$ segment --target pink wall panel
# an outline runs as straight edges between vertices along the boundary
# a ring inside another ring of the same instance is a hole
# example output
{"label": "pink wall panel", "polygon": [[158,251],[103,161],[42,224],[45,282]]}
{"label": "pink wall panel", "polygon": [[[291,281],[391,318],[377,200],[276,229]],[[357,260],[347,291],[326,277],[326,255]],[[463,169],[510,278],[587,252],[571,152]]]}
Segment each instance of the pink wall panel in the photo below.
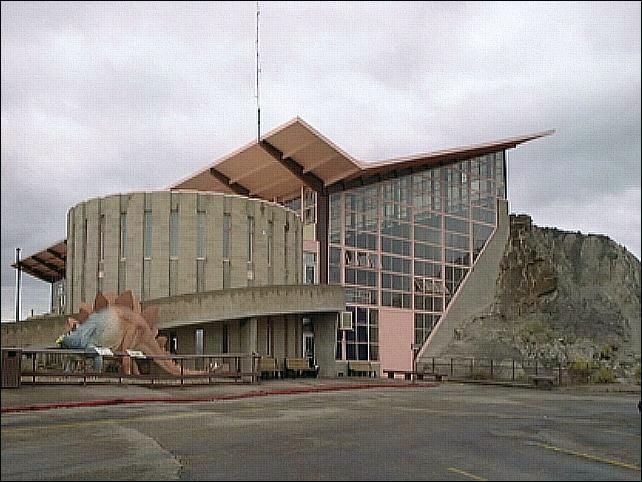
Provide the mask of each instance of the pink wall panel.
{"label": "pink wall panel", "polygon": [[382,369],[412,370],[412,351],[411,347],[414,342],[414,316],[412,311],[381,307],[379,313],[379,340],[380,360]]}

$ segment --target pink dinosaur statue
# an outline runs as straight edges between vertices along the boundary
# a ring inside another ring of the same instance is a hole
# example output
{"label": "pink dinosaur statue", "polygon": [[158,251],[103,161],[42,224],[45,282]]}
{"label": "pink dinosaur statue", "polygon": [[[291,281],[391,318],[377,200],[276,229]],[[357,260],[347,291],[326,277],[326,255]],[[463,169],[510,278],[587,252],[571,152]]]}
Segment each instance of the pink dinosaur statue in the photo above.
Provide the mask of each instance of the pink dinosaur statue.
{"label": "pink dinosaur statue", "polygon": [[[84,349],[96,347],[105,347],[117,352],[126,352],[126,350],[137,350],[149,356],[165,356],[170,354],[164,349],[168,338],[158,335],[158,330],[155,323],[158,316],[158,307],[149,307],[142,311],[140,304],[133,295],[130,289],[117,296],[115,293],[97,293],[93,307],[87,304],[81,304],[77,318],[68,318],[65,334],[58,338],[57,343],[61,348],[76,349]],[[154,362],[169,373],[177,376],[181,374],[181,368],[172,360],[154,358]],[[125,374],[138,373],[136,365],[132,365],[130,357],[123,357],[123,367]],[[203,374],[208,372],[183,369],[183,375]]]}

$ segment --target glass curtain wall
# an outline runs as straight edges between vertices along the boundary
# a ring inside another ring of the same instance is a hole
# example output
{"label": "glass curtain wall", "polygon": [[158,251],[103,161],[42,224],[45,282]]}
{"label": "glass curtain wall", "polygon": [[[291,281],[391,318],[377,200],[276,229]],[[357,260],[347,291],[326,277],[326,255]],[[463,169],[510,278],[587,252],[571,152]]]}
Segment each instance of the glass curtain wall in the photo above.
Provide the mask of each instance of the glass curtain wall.
{"label": "glass curtain wall", "polygon": [[336,359],[378,361],[378,306],[412,310],[415,318],[415,343],[422,344],[437,323],[495,228],[497,198],[505,199],[506,189],[504,182],[504,153],[500,152],[461,161],[450,165],[423,171],[334,194],[330,196],[329,257],[328,282],[345,284],[348,308],[354,313],[355,331],[337,331]]}

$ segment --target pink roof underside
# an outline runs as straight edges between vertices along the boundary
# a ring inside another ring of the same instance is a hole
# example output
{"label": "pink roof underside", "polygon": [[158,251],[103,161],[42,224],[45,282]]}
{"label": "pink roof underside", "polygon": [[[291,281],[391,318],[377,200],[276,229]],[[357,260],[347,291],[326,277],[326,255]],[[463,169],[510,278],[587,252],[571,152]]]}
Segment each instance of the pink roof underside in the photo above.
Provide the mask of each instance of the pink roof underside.
{"label": "pink roof underside", "polygon": [[[337,182],[416,166],[447,164],[465,158],[515,147],[519,144],[551,134],[555,131],[546,131],[492,142],[377,162],[362,162],[353,158],[301,119],[297,117],[261,137],[281,152],[283,158],[291,158],[303,168],[303,174],[311,173],[328,186]],[[288,199],[298,194],[305,183],[254,140],[239,149],[218,160],[199,171],[170,186],[171,190],[192,190],[234,193],[237,188],[248,189],[250,196],[279,201]],[[213,176],[209,168],[213,168],[223,176]]]}

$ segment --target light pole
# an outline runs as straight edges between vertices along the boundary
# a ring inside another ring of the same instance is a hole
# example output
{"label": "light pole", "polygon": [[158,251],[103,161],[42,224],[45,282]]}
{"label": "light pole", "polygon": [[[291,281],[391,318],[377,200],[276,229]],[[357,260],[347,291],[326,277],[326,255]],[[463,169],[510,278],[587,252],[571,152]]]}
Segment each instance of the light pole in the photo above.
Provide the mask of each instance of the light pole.
{"label": "light pole", "polygon": [[15,320],[16,322],[20,321],[21,315],[21,275],[20,254],[21,248],[16,248],[15,262],[16,266],[16,284],[15,307]]}

